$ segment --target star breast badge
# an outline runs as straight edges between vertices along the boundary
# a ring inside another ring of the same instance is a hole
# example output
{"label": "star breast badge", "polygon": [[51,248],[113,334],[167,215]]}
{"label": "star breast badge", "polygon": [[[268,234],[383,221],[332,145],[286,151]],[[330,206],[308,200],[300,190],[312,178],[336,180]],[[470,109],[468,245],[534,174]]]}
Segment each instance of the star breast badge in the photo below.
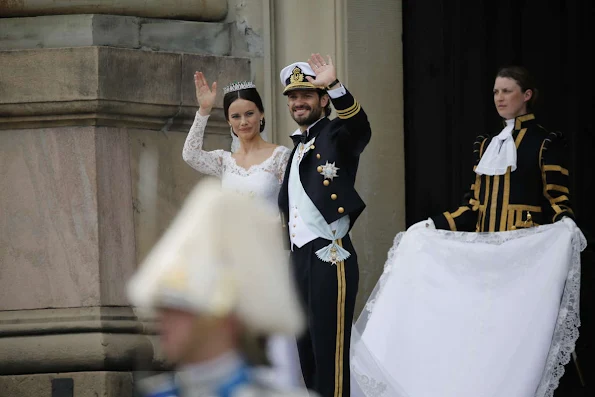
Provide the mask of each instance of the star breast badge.
{"label": "star breast badge", "polygon": [[335,166],[335,162],[331,163],[327,162],[321,168],[320,174],[324,176],[325,179],[329,179],[332,181],[334,177],[338,177],[337,170],[338,172],[339,168]]}

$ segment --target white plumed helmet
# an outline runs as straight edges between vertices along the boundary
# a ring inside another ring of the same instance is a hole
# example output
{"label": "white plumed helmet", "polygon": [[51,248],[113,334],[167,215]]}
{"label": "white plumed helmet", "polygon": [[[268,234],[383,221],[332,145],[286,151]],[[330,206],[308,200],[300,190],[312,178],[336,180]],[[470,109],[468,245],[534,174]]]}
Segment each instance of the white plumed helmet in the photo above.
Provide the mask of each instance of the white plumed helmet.
{"label": "white plumed helmet", "polygon": [[208,179],[199,183],[190,194],[174,221],[149,254],[129,283],[128,294],[131,303],[139,308],[154,309],[160,307],[173,307],[204,315],[224,316],[234,312],[248,330],[257,333],[299,335],[305,324],[283,244],[280,223],[260,201],[220,189],[220,182]]}

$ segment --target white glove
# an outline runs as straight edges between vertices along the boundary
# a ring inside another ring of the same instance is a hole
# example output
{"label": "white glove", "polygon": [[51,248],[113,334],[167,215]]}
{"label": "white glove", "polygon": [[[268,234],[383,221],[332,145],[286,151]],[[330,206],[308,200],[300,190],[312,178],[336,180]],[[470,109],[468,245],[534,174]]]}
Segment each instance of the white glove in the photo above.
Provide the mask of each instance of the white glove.
{"label": "white glove", "polygon": [[407,230],[408,231],[424,228],[436,229],[434,222],[431,218],[426,219],[428,220],[421,221],[409,227]]}

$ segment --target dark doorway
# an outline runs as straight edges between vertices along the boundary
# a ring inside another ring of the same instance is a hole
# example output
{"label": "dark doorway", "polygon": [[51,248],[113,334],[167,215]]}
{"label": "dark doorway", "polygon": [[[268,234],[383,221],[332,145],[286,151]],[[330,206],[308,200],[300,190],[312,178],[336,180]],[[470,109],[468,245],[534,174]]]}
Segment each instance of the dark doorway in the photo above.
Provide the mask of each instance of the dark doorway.
{"label": "dark doorway", "polygon": [[582,325],[577,351],[587,387],[581,387],[574,366],[570,364],[555,397],[595,396],[595,266],[595,205],[591,191],[595,179],[593,155],[595,148],[595,130],[592,113],[595,109],[595,50],[595,3],[591,0],[502,0],[498,1],[404,0],[403,5],[403,24],[405,103],[406,194],[407,225],[457,206],[472,180],[472,144],[476,136],[485,133],[498,133],[501,125],[493,104],[492,89],[495,74],[499,67],[509,64],[520,64],[528,68],[536,77],[540,91],[541,103],[535,112],[542,125],[550,130],[561,131],[568,137],[572,155],[570,164],[572,200],[578,223],[590,242],[583,256],[581,311]]}

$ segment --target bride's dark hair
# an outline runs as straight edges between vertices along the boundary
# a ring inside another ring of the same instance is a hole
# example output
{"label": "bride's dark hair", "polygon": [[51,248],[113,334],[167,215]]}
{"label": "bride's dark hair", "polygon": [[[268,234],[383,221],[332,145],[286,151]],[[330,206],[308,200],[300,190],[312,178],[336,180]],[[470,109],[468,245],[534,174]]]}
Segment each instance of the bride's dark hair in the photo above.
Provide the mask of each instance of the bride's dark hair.
{"label": "bride's dark hair", "polygon": [[[225,94],[223,101],[224,114],[226,120],[229,120],[229,107],[234,101],[238,99],[242,99],[247,100],[253,102],[262,113],[264,113],[264,108],[262,100],[256,88],[247,88]],[[260,133],[264,130],[265,125],[265,121],[263,117],[260,127]]]}

